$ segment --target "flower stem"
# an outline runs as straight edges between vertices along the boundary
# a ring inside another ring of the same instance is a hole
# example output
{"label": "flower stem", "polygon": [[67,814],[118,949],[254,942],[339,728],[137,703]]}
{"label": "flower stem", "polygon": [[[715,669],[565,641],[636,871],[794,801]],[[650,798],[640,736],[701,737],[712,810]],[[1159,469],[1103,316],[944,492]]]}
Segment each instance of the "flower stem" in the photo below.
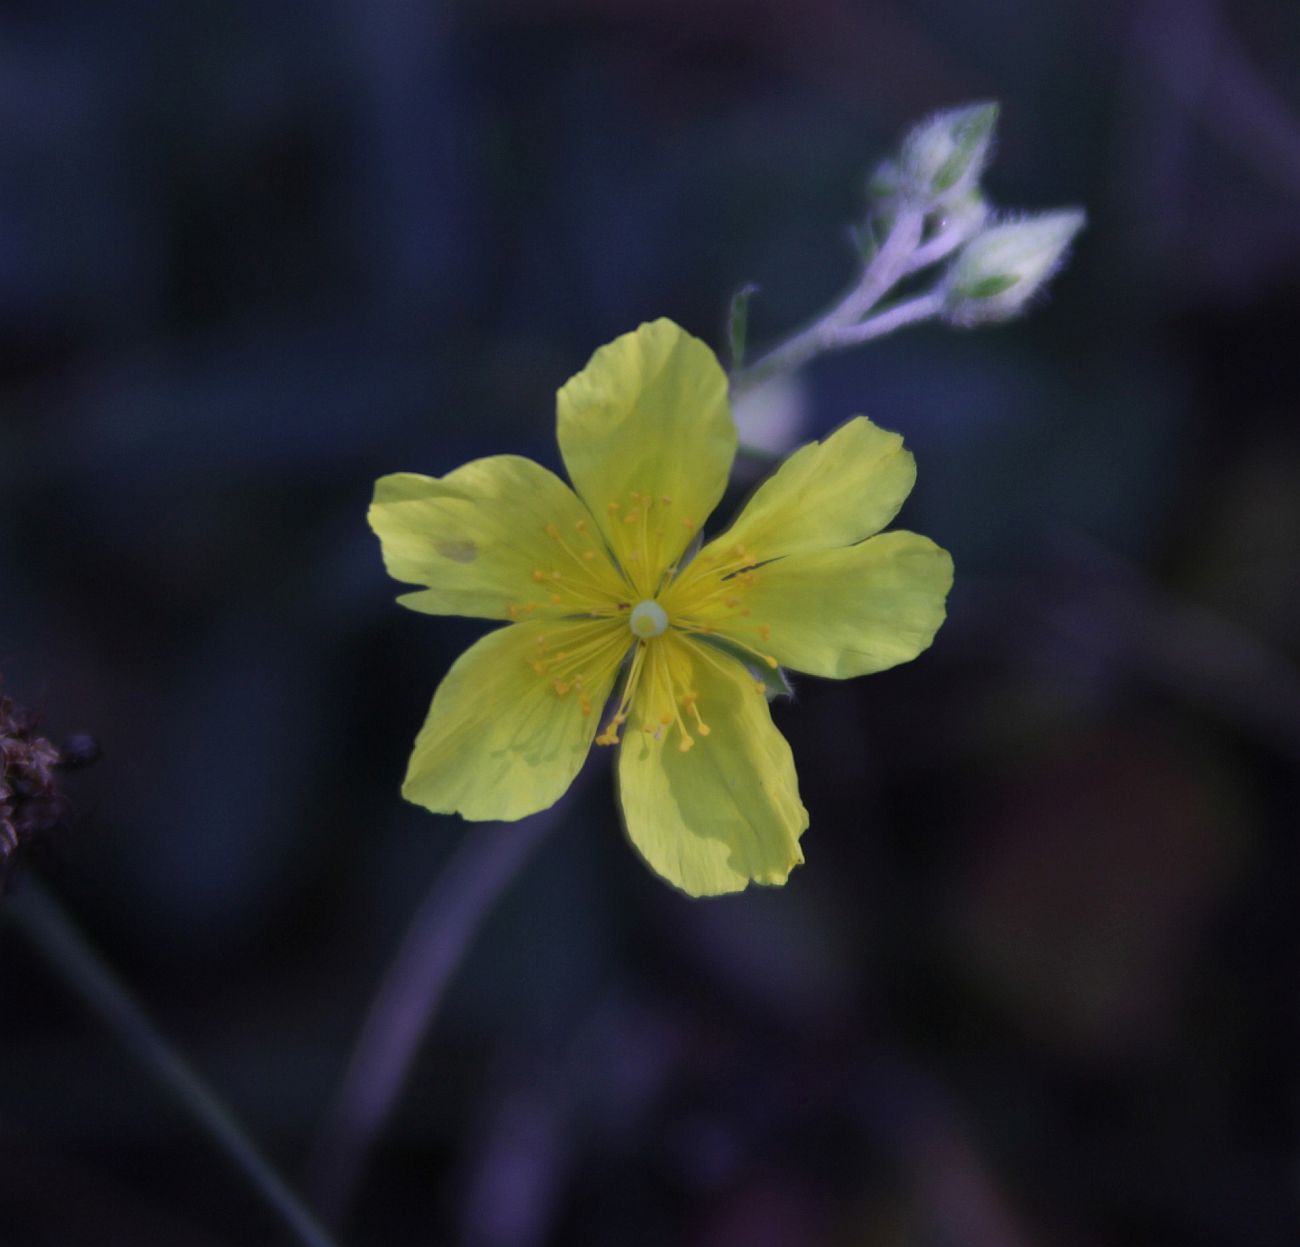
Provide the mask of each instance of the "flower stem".
{"label": "flower stem", "polygon": [[474,826],[446,867],[439,873],[416,912],[368,1010],[341,1089],[324,1122],[309,1168],[308,1188],[331,1223],[337,1224],[346,1212],[367,1157],[399,1097],[423,1039],[453,977],[487,916],[544,838],[559,825],[571,800],[564,800],[555,807],[513,824]]}
{"label": "flower stem", "polygon": [[901,276],[907,276],[939,262],[945,259],[971,238],[971,229],[967,227],[950,225],[937,233],[927,241],[917,246],[903,267]]}
{"label": "flower stem", "polygon": [[857,339],[843,337],[845,331],[857,326],[886,293],[913,268],[912,261],[918,250],[924,226],[924,213],[908,209],[899,212],[878,251],[864,269],[859,281],[837,305],[807,328],[773,349],[754,363],[737,371],[730,382],[733,399],[778,375],[794,371],[819,354],[844,346]]}
{"label": "flower stem", "polygon": [[35,878],[28,876],[22,891],[5,902],[5,908],[48,962],[146,1068],[179,1100],[305,1247],[336,1247],[332,1238],[280,1176],[233,1115],[156,1028],[111,969],[80,932],[58,902]]}
{"label": "flower stem", "polygon": [[905,326],[934,318],[943,309],[943,295],[934,290],[896,305],[855,325],[844,328],[836,335],[834,346],[847,346],[859,344],[887,334]]}

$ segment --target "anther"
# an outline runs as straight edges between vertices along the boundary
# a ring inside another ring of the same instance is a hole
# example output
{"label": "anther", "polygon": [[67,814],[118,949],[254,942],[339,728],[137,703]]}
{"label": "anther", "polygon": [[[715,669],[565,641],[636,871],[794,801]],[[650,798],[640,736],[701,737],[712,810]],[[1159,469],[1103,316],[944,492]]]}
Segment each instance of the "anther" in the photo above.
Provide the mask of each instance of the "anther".
{"label": "anther", "polygon": [[703,721],[697,706],[698,693],[691,692],[683,699],[683,703],[694,718],[697,726],[697,730],[700,736],[707,737],[712,729]]}

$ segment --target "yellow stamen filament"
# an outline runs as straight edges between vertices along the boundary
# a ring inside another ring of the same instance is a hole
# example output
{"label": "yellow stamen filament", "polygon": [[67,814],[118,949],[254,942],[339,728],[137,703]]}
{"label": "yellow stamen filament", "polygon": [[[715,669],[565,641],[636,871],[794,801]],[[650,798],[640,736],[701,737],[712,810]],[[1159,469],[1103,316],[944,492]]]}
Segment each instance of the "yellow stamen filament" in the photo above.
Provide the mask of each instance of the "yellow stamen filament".
{"label": "yellow stamen filament", "polygon": [[697,705],[699,696],[697,692],[691,691],[682,699],[682,703],[692,715],[696,724],[696,730],[700,736],[708,736],[711,731],[710,727],[703,721]]}
{"label": "yellow stamen filament", "polygon": [[[625,581],[611,561],[598,558],[600,551],[588,534],[588,523],[584,517],[574,522],[574,529],[587,543],[587,549],[575,549],[565,537],[556,523],[547,524],[544,530],[559,549],[563,561],[569,569],[538,567],[531,572],[533,582],[548,584],[551,590],[550,601],[552,605],[563,605],[566,601],[576,613],[610,616],[617,613],[617,601],[623,594],[626,586]],[[518,614],[511,611],[511,618],[518,618]]]}
{"label": "yellow stamen filament", "polygon": [[548,680],[555,695],[563,699],[574,691],[577,695],[580,713],[586,718],[592,714],[592,704],[586,688],[587,683],[600,684],[609,676],[621,657],[624,647],[623,637],[604,620],[594,620],[589,624],[566,632],[572,643],[570,648],[552,653],[548,647],[548,637],[544,634],[538,637],[534,656],[526,660],[533,671]]}
{"label": "yellow stamen filament", "polygon": [[657,722],[646,721],[643,730],[657,741],[663,741],[666,728],[675,725],[679,732],[678,748],[680,752],[689,751],[695,743],[682,716],[678,700],[673,694],[673,674],[671,670],[668,649],[663,645],[654,645],[652,649],[646,699],[648,718],[656,717],[654,713],[658,708]]}
{"label": "yellow stamen filament", "polygon": [[625,680],[623,692],[617,709],[606,725],[605,729],[595,738],[596,744],[613,746],[619,742],[618,729],[627,720],[629,708],[644,666],[649,643],[643,640],[636,645],[628,672]]}

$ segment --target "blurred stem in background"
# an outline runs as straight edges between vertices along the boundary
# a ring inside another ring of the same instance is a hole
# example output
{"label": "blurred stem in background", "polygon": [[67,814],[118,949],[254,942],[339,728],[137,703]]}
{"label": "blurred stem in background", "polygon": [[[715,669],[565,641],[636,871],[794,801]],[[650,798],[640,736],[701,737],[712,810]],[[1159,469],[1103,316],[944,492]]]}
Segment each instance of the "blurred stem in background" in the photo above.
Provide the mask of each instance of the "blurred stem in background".
{"label": "blurred stem in background", "polygon": [[415,913],[369,1007],[343,1083],[323,1126],[310,1164],[307,1185],[330,1224],[339,1224],[345,1217],[368,1156],[400,1096],[424,1038],[454,976],[486,918],[543,840],[565,820],[576,796],[595,771],[590,766],[556,806],[512,824],[471,825],[451,861],[441,870]]}
{"label": "blurred stem in background", "polygon": [[157,1029],[97,952],[92,948],[57,901],[36,878],[28,876],[21,890],[6,902],[3,912],[24,931],[57,973],[207,1132],[294,1236],[304,1247],[336,1247],[334,1240],[274,1168],[235,1117]]}

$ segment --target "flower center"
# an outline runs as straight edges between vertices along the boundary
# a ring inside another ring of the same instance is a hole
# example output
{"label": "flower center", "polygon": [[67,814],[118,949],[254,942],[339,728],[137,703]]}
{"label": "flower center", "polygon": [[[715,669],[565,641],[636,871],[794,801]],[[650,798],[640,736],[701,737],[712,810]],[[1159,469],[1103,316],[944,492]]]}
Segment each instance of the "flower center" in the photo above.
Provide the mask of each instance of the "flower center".
{"label": "flower center", "polygon": [[643,638],[651,638],[660,636],[667,630],[669,622],[667,613],[659,603],[651,598],[639,602],[632,608],[629,618],[629,628],[637,636]]}

